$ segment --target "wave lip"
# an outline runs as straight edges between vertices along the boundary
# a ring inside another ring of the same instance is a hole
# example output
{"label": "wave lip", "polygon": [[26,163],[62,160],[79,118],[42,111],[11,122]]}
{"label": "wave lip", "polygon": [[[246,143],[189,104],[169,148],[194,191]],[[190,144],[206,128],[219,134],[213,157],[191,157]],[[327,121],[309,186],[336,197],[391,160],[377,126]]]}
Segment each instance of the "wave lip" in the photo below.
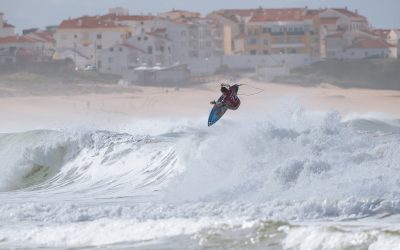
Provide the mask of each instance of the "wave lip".
{"label": "wave lip", "polygon": [[91,197],[117,197],[130,196],[141,190],[153,191],[166,180],[168,175],[172,173],[176,160],[176,155],[174,151],[174,144],[168,141],[147,136],[136,136],[105,131],[98,131],[80,134],[70,134],[54,131],[30,131],[25,133],[11,134],[5,134],[0,137],[0,155],[11,155],[1,166],[5,173],[0,179],[0,187],[3,192],[16,190],[18,195],[27,196],[50,197],[62,194],[64,198],[68,196],[77,198],[86,196]]}

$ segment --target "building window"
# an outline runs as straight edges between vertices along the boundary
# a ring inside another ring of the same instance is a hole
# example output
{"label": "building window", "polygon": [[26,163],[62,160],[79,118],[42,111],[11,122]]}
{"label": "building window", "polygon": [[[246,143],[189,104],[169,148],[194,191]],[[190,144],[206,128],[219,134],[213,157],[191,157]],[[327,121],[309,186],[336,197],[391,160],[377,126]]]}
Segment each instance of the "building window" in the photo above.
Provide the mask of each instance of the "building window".
{"label": "building window", "polygon": [[267,46],[269,45],[269,43],[267,39],[264,40],[264,45]]}
{"label": "building window", "polygon": [[263,53],[264,55],[265,53],[265,55],[269,53],[268,50],[264,50]]}
{"label": "building window", "polygon": [[119,52],[122,52],[123,50],[123,48],[119,48]]}
{"label": "building window", "polygon": [[262,31],[264,33],[268,33],[268,28],[263,28]]}
{"label": "building window", "polygon": [[253,38],[249,39],[249,44],[252,45],[256,45],[257,43],[257,39],[256,38]]}
{"label": "building window", "polygon": [[151,54],[152,54],[153,50],[152,46],[149,46],[148,49],[148,53]]}
{"label": "building window", "polygon": [[141,41],[141,37],[140,36],[136,38],[138,39],[136,40]]}
{"label": "building window", "polygon": [[164,46],[161,46],[160,49],[161,52],[164,52]]}
{"label": "building window", "polygon": [[101,39],[102,38],[102,34],[97,34],[96,38],[99,39]]}
{"label": "building window", "polygon": [[144,40],[147,41],[148,39],[148,37],[146,36],[144,36]]}
{"label": "building window", "polygon": [[102,45],[97,45],[97,49],[100,50],[102,49]]}
{"label": "building window", "polygon": [[108,50],[111,52],[115,51],[114,50],[114,48],[112,47]]}
{"label": "building window", "polygon": [[77,38],[78,37],[77,34],[74,34],[74,38]]}
{"label": "building window", "polygon": [[250,53],[252,55],[256,55],[257,53],[257,51],[255,50],[251,50]]}

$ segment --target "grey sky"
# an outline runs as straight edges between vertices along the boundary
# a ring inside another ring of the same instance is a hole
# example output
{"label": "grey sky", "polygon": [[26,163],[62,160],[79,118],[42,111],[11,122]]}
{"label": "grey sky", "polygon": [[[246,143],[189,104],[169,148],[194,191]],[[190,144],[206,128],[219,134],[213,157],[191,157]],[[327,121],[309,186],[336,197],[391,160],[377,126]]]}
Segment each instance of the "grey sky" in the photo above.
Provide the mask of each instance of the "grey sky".
{"label": "grey sky", "polygon": [[61,21],[70,17],[78,17],[84,15],[90,15],[103,14],[107,13],[109,8],[114,7],[122,7],[129,8],[130,14],[144,14],[151,13],[155,14],[173,9],[182,9],[200,12],[204,14],[216,9],[237,8],[255,8],[261,6],[265,8],[290,7],[301,7],[308,6],[309,8],[332,7],[347,7],[352,10],[358,9],[359,13],[367,17],[372,25],[377,28],[400,28],[400,16],[399,14],[400,0],[327,0],[213,0],[209,1],[205,0],[0,0],[0,12],[5,13],[5,18],[12,24],[16,26],[17,33],[26,28],[43,28],[48,25],[58,25]]}

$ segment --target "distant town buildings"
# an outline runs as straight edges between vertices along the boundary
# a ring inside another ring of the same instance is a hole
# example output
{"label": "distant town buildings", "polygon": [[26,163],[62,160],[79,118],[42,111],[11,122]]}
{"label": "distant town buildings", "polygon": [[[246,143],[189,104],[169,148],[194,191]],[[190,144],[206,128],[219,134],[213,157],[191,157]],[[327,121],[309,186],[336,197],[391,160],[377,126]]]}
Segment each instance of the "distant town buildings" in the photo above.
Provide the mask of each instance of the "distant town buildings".
{"label": "distant town buildings", "polygon": [[200,13],[183,10],[173,10],[155,15],[130,15],[128,9],[118,7],[110,9],[108,14],[65,19],[57,26],[45,31],[35,29],[25,30],[23,35],[16,35],[13,26],[4,19],[4,14],[0,12],[0,63],[16,63],[25,61],[70,60],[74,63],[77,69],[96,69],[102,72],[123,75],[140,67],[170,69],[184,63],[193,74],[207,74],[223,68],[240,69],[283,65],[288,68],[311,63],[316,60],[336,59],[399,58],[400,52],[400,30],[372,29],[366,17],[353,10],[342,8],[309,9],[308,7],[271,9],[262,8],[246,9],[226,9],[213,11],[203,18]]}

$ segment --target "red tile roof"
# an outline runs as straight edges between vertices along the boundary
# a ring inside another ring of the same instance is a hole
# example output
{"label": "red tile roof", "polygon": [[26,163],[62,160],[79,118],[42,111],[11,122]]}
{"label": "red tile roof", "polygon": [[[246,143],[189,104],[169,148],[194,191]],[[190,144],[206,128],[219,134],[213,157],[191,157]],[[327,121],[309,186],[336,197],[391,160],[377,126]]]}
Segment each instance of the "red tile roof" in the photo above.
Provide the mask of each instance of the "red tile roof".
{"label": "red tile roof", "polygon": [[59,29],[64,29],[83,28],[120,28],[125,26],[115,24],[113,21],[111,21],[103,20],[101,16],[85,16],[80,18],[65,20],[59,25]]}
{"label": "red tile roof", "polygon": [[33,43],[35,42],[34,39],[29,38],[25,36],[8,36],[6,37],[0,37],[0,44],[20,43]]}
{"label": "red tile roof", "polygon": [[285,8],[283,9],[262,9],[264,10],[258,12],[251,18],[250,22],[257,22],[278,21],[299,21],[310,20],[314,18],[319,12],[319,10],[310,10],[302,8]]}
{"label": "red tile roof", "polygon": [[332,18],[321,18],[320,21],[321,24],[336,24],[338,19],[340,18],[334,17]]}
{"label": "red tile roof", "polygon": [[353,43],[354,44],[349,47],[351,49],[356,49],[361,48],[365,49],[384,48],[389,48],[393,47],[393,46],[389,44],[382,39],[361,39],[357,41]]}
{"label": "red tile roof", "polygon": [[56,42],[53,36],[53,34],[52,32],[44,31],[36,31],[38,32],[31,33],[25,36],[27,37],[35,39],[40,41],[43,42],[55,43]]}

